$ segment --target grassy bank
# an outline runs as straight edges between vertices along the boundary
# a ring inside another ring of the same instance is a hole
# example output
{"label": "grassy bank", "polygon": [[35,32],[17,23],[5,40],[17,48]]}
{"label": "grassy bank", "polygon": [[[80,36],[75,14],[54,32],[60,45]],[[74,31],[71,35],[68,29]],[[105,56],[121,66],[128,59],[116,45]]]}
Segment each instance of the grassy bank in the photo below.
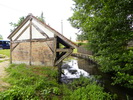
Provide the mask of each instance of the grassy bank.
{"label": "grassy bank", "polygon": [[44,67],[32,66],[28,66],[24,64],[18,65],[13,64],[5,70],[9,73],[9,77],[5,79],[6,81],[7,82],[11,84],[11,86],[6,90],[2,92],[0,92],[0,100],[110,100],[115,97],[113,97],[108,93],[104,92],[104,90],[102,87],[91,80],[83,77],[74,81],[73,83],[67,85],[63,84],[58,84],[57,79],[58,74],[57,72],[57,68],[53,67]]}
{"label": "grassy bank", "polygon": [[[51,96],[55,98],[58,98],[59,93],[62,93],[59,90],[60,87],[56,80],[57,78],[57,72],[55,68],[53,67],[37,67],[33,66],[31,67],[24,64],[18,65],[13,64],[8,68],[5,70],[9,73],[9,77],[5,79],[5,80],[11,84],[11,87],[7,90],[3,92],[0,93],[0,100],[19,100],[25,100],[29,99],[38,100],[42,99],[42,100],[46,98],[51,98]],[[52,74],[51,72],[52,70]]]}

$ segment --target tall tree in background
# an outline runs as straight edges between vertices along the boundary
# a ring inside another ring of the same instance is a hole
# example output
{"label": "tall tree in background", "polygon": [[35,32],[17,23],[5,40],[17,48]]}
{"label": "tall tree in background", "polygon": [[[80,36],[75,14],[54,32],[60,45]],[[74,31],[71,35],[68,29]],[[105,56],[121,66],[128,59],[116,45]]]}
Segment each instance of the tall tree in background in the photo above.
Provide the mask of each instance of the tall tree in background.
{"label": "tall tree in background", "polygon": [[98,62],[101,66],[101,71],[111,74],[114,81],[113,84],[121,84],[121,85],[129,88],[133,88],[133,51],[132,49],[128,47],[128,42],[132,40],[133,38],[133,0],[119,0],[121,1],[115,0],[72,0],[75,2],[75,6],[73,9],[74,12],[73,16],[69,19],[73,27],[75,27],[81,30],[83,35],[85,34],[89,41],[88,45],[91,49],[96,57],[96,58]]}
{"label": "tall tree in background", "polygon": [[25,18],[23,15],[22,17],[20,17],[17,23],[10,22],[9,24],[14,28],[10,30],[11,32],[20,25]]}
{"label": "tall tree in background", "polygon": [[77,36],[76,40],[81,41],[88,40],[88,37],[87,39],[86,34],[82,34],[84,33],[80,34],[76,34]]}
{"label": "tall tree in background", "polygon": [[1,34],[0,35],[0,40],[3,40],[3,38]]}

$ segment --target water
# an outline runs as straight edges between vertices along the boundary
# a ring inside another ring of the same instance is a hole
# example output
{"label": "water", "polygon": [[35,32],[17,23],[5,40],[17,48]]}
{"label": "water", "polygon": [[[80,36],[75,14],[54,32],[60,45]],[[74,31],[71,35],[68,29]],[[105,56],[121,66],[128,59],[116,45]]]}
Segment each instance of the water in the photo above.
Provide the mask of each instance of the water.
{"label": "water", "polygon": [[61,81],[64,83],[68,83],[77,78],[80,78],[80,76],[89,77],[87,78],[92,78],[92,77],[94,78],[94,76],[99,75],[103,77],[99,79],[95,79],[98,82],[104,86],[106,91],[109,92],[114,93],[118,95],[118,100],[127,100],[127,97],[129,98],[128,100],[133,100],[133,95],[132,90],[126,89],[119,86],[113,86],[111,85],[112,81],[109,76],[109,75],[103,73],[99,71],[98,66],[91,62],[87,60],[76,58],[74,57],[70,57],[72,58],[69,58],[63,61],[62,68],[63,74],[61,76]]}
{"label": "water", "polygon": [[83,59],[79,59],[75,57],[72,58],[71,56],[71,59],[69,58],[64,61],[62,65],[62,69],[63,73],[61,76],[61,80],[63,83],[67,83],[71,82],[71,80],[78,78],[80,78],[80,76],[89,77],[89,78],[95,75],[96,74],[98,74],[98,70],[96,66],[96,65],[93,64],[88,61]]}

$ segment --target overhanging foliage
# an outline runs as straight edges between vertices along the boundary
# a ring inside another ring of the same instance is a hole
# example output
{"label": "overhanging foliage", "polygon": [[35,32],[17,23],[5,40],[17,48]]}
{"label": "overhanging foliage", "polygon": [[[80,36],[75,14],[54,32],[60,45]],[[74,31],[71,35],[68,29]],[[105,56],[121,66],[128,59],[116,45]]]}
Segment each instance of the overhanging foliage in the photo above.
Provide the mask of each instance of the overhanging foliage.
{"label": "overhanging foliage", "polygon": [[101,70],[104,72],[113,74],[112,75],[112,79],[114,80],[114,84],[120,84],[129,88],[133,88],[133,50],[129,49],[127,49],[128,47],[128,42],[132,40],[133,38],[133,0],[120,0],[122,1],[114,0],[86,0],[73,0],[75,3],[75,8],[73,8],[74,12],[73,16],[69,19],[72,25],[77,28],[81,30],[82,30],[83,34],[86,33],[86,37],[88,37],[88,41],[89,41],[88,45],[92,50],[97,59],[97,60],[101,66]]}

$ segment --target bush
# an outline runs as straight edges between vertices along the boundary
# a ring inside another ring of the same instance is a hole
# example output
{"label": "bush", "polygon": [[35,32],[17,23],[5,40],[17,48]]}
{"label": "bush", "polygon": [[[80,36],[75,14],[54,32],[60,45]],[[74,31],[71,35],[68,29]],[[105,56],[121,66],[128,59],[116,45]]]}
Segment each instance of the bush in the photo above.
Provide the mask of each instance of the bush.
{"label": "bush", "polygon": [[82,77],[81,78],[76,80],[69,85],[68,87],[72,89],[72,90],[71,92],[67,90],[67,94],[68,95],[64,96],[64,100],[113,100],[113,99],[115,100],[117,96],[115,95],[116,94],[112,95],[109,93],[104,92],[104,88],[94,82],[90,79]]}

